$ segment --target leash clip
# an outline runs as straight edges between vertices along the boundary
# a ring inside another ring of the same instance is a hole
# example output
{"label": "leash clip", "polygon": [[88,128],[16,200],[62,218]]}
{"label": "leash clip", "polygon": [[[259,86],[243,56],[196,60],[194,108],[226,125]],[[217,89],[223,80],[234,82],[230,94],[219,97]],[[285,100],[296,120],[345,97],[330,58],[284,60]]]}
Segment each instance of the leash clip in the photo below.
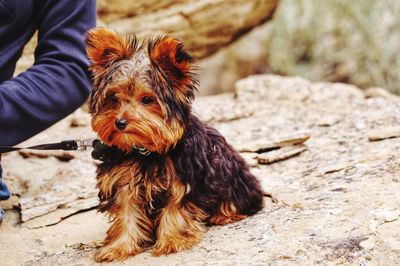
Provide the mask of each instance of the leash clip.
{"label": "leash clip", "polygon": [[75,142],[77,146],[76,150],[81,151],[85,151],[89,148],[93,147],[93,140],[88,140],[78,139],[80,140],[75,140]]}

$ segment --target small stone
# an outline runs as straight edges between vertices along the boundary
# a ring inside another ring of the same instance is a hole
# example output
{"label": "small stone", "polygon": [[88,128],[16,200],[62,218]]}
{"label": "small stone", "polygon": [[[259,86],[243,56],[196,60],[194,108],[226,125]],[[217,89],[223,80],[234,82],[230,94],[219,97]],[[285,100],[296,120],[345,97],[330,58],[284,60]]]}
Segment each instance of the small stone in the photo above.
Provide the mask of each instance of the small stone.
{"label": "small stone", "polygon": [[296,203],[291,206],[292,210],[303,210],[304,208],[301,203]]}
{"label": "small stone", "polygon": [[277,144],[279,147],[283,147],[285,146],[302,144],[308,140],[311,136],[309,133],[305,132],[300,132],[292,134],[288,135],[279,137],[275,139],[274,140],[273,142]]}
{"label": "small stone", "polygon": [[384,239],[385,244],[386,244],[393,250],[400,251],[400,240],[392,237],[391,237]]}
{"label": "small stone", "polygon": [[306,150],[306,146],[304,145],[295,145],[293,146],[289,146],[280,148],[280,149],[267,152],[261,154],[257,157],[258,163],[263,164],[268,164],[279,161],[287,159],[300,154],[301,153]]}
{"label": "small stone", "polygon": [[306,133],[295,133],[290,135],[282,136],[269,140],[265,140],[267,139],[262,140],[258,139],[252,142],[245,143],[237,146],[234,148],[240,152],[257,152],[257,153],[270,151],[275,150],[282,147],[293,145],[302,144],[310,138],[310,134]]}
{"label": "small stone", "polygon": [[338,163],[321,168],[320,173],[323,174],[328,174],[341,171],[342,170],[351,167],[353,163],[351,162],[338,162]]}
{"label": "small stone", "polygon": [[368,135],[368,139],[371,141],[375,141],[387,139],[392,138],[400,137],[400,126],[393,126],[395,127],[390,127],[378,129],[373,130],[369,131]]}
{"label": "small stone", "polygon": [[72,152],[53,150],[21,150],[17,152],[24,158],[34,158],[45,159],[49,157],[54,157],[61,161],[66,162],[67,162],[75,158],[75,157]]}
{"label": "small stone", "polygon": [[356,129],[361,130],[363,130],[367,128],[367,124],[363,121],[355,121],[354,125]]}
{"label": "small stone", "polygon": [[82,251],[86,249],[87,247],[87,245],[83,243],[76,243],[69,246],[70,247],[76,250]]}
{"label": "small stone", "polygon": [[394,221],[399,218],[400,214],[400,210],[393,210],[381,209],[383,210],[378,210],[372,213],[377,217],[377,218],[385,221],[386,222],[390,222]]}
{"label": "small stone", "polygon": [[388,90],[378,87],[373,87],[366,89],[365,93],[365,97],[368,98],[378,97],[387,98],[395,98],[396,96],[388,91]]}
{"label": "small stone", "polygon": [[368,250],[373,249],[375,246],[375,240],[371,238],[368,238],[368,239],[361,242],[360,241],[360,245],[363,249]]}
{"label": "small stone", "polygon": [[90,115],[82,110],[81,109],[77,109],[70,117],[70,127],[86,127],[90,125]]}
{"label": "small stone", "polygon": [[330,115],[332,116],[325,116],[320,119],[317,124],[320,126],[325,127],[334,125],[338,123],[339,123],[342,118],[340,116],[334,115]]}

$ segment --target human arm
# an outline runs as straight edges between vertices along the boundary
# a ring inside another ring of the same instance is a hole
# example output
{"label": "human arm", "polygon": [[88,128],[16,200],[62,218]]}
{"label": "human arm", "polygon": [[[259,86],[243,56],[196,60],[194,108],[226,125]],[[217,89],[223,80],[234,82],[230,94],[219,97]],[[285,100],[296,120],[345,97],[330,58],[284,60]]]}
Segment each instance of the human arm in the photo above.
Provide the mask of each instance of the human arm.
{"label": "human arm", "polygon": [[81,105],[86,99],[90,90],[89,75],[87,71],[88,63],[86,55],[84,38],[86,31],[95,26],[95,0],[76,0],[70,1],[48,0],[38,1],[40,7],[37,14],[38,44],[35,53],[35,63],[31,68],[17,76],[0,84],[0,145],[14,145],[40,132],[69,114]]}

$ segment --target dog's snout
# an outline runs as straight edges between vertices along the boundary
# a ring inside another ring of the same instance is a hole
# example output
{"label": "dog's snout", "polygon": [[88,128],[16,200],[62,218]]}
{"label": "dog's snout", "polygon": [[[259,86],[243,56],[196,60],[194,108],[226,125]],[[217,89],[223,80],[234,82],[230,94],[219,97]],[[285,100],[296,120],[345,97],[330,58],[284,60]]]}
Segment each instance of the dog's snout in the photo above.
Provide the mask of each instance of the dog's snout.
{"label": "dog's snout", "polygon": [[120,130],[124,130],[127,126],[128,125],[128,121],[125,119],[116,119],[115,123],[116,127]]}

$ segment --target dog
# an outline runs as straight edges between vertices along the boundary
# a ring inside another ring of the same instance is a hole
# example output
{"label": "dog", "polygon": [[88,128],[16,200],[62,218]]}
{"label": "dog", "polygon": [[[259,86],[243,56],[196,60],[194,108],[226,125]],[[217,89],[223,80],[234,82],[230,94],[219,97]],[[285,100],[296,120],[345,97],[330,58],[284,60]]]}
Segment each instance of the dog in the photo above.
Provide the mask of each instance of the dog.
{"label": "dog", "polygon": [[168,36],[157,37],[139,42],[137,37],[130,35],[123,35],[105,28],[95,28],[87,33],[87,53],[91,63],[90,70],[92,74],[93,88],[89,101],[89,109],[92,127],[104,144],[118,150],[122,154],[100,164],[97,171],[97,184],[99,191],[99,211],[107,212],[112,222],[102,246],[94,256],[97,262],[122,260],[151,248],[154,255],[168,254],[191,248],[201,240],[207,225],[223,225],[241,220],[258,212],[263,208],[263,192],[258,180],[250,172],[243,158],[230,146],[219,132],[203,123],[192,112],[192,103],[198,83],[195,74],[195,59],[185,51],[183,44],[175,38]]}

